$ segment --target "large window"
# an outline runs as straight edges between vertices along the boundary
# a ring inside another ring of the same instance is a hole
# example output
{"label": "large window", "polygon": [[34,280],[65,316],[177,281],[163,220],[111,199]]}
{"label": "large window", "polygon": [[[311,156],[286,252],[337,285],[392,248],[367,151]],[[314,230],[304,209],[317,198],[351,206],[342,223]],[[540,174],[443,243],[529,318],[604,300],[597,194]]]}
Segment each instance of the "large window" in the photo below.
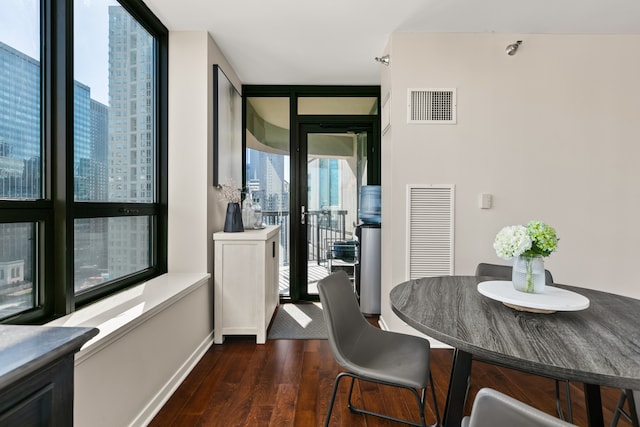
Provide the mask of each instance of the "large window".
{"label": "large window", "polygon": [[0,322],[41,322],[72,311],[79,306],[166,271],[166,194],[167,30],[139,0],[52,1],[42,0],[2,0],[0,7]]}

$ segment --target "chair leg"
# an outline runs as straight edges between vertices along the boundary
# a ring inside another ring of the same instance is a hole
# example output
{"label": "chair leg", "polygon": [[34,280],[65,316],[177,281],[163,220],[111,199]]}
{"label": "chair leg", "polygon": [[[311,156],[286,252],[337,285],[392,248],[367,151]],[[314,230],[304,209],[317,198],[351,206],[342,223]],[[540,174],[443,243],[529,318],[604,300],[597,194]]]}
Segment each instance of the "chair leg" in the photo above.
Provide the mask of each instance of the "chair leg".
{"label": "chair leg", "polygon": [[[435,390],[435,383],[434,383],[431,371],[429,371],[429,382],[431,387],[432,393],[433,404],[435,417],[436,417],[436,426],[440,426],[440,420],[441,420],[438,407]],[[424,405],[425,399],[423,399],[423,413],[424,411]]]}
{"label": "chair leg", "polygon": [[425,409],[426,395],[426,388],[421,390],[421,395],[415,394],[420,412],[420,425],[426,427],[426,421],[424,413]]}
{"label": "chair leg", "polygon": [[640,423],[638,418],[637,407],[635,400],[634,395],[632,390],[626,390],[626,392],[629,408],[629,413],[631,420],[632,426],[635,427],[639,427]]}
{"label": "chair leg", "polygon": [[354,409],[353,405],[352,407],[351,399],[355,381],[355,377],[351,376],[351,382],[349,391],[347,404],[350,411],[353,411]]}
{"label": "chair leg", "polygon": [[569,423],[573,423],[572,407],[571,396],[570,387],[570,383],[569,381],[565,381],[565,397],[567,409],[567,420]]}
{"label": "chair leg", "polygon": [[618,423],[624,403],[626,399],[626,395],[623,390],[620,395],[618,402],[614,411],[614,413],[610,427],[616,427]]}
{"label": "chair leg", "polygon": [[567,409],[567,416],[565,420],[564,412],[562,408],[560,393],[560,380],[555,379],[555,389],[556,407],[559,418],[573,424],[572,406],[571,402],[570,389],[570,385],[569,381],[562,380],[565,385],[565,398]]}
{"label": "chair leg", "polygon": [[[619,421],[621,415],[634,427],[638,427],[639,425],[638,416],[632,390],[622,390],[617,404],[614,413],[610,427],[616,427]],[[629,408],[628,412],[624,410],[624,405],[627,400]]]}
{"label": "chair leg", "polygon": [[[348,372],[340,372],[336,378],[324,426],[328,427],[337,391],[338,383],[343,376],[347,376],[351,377],[351,382],[348,397],[348,407],[351,412],[361,414],[374,416],[385,419],[418,427],[440,427],[440,422],[439,413],[437,407],[436,397],[431,374],[430,375],[430,380],[432,388],[432,394],[434,401],[434,410],[436,417],[436,423],[431,426],[427,426],[424,414],[426,403],[426,386],[420,395],[415,389],[401,386],[394,384],[371,380],[366,378],[361,378]],[[367,410],[362,408],[358,408],[352,405],[351,400],[355,379],[358,379],[395,387],[404,388],[411,391],[416,398],[420,412],[420,423],[410,421]]]}
{"label": "chair leg", "polygon": [[[341,372],[336,376],[332,393],[324,425],[326,427],[328,427],[331,416],[332,410],[334,404],[338,386],[341,379],[344,375],[348,375],[345,373]],[[353,377],[352,380],[351,388],[353,388]],[[350,400],[351,392],[349,395],[349,402]]]}
{"label": "chair leg", "polygon": [[[418,423],[403,419],[371,411],[361,408],[350,406],[350,410],[355,413],[374,416],[388,420],[406,424],[418,427],[427,427],[427,426],[424,414],[425,407],[426,389],[423,389],[420,395],[415,389],[407,388],[409,390],[414,394],[420,411],[420,423]],[[428,427],[439,427],[440,424],[438,419],[434,425]]]}

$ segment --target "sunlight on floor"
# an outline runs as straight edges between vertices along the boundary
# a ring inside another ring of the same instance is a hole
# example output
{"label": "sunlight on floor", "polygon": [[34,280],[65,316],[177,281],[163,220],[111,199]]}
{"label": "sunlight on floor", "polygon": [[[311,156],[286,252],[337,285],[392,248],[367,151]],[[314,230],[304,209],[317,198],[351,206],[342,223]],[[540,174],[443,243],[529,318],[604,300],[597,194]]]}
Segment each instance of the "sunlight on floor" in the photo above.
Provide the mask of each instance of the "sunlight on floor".
{"label": "sunlight on floor", "polygon": [[[282,309],[288,313],[292,319],[296,321],[302,328],[305,328],[311,323],[312,319],[295,305],[293,304],[286,304],[282,306]],[[321,306],[318,302],[313,304],[321,309]]]}

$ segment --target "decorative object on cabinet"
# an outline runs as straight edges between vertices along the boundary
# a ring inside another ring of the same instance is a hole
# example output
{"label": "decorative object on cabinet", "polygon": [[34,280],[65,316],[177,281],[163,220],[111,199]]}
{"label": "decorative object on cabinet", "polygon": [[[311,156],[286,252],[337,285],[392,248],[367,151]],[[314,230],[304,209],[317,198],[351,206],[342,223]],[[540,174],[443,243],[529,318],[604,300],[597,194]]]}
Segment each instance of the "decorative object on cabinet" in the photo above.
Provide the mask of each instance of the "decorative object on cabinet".
{"label": "decorative object on cabinet", "polygon": [[242,215],[239,203],[228,203],[227,206],[226,216],[225,219],[224,232],[243,232],[244,230]]}
{"label": "decorative object on cabinet", "polygon": [[267,226],[262,230],[247,230],[243,233],[230,233],[218,232],[213,234],[215,259],[214,264],[214,343],[222,345],[225,335],[256,335],[256,343],[261,344],[266,342],[267,330],[274,312],[279,302],[279,244],[280,226]]}
{"label": "decorative object on cabinet", "polygon": [[226,182],[221,185],[222,195],[221,193],[221,198],[227,201],[227,208],[224,227],[224,232],[240,232],[244,231],[242,212],[240,207],[241,195],[240,189],[236,187],[233,178],[228,178]]}
{"label": "decorative object on cabinet", "polygon": [[262,229],[265,227],[263,220],[262,209],[258,199],[253,197],[252,193],[247,190],[244,194],[244,199],[242,203],[242,216],[243,224],[245,229]]}

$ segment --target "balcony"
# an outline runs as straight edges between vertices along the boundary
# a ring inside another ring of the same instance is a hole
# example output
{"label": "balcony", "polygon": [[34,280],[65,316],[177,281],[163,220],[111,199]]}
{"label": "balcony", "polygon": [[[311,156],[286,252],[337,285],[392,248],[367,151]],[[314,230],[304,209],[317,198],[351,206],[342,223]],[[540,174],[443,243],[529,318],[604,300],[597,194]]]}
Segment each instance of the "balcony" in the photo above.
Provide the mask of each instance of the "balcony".
{"label": "balcony", "polygon": [[[353,226],[347,229],[346,218],[348,211],[331,209],[307,211],[307,240],[308,286],[313,287],[316,282],[328,274],[328,265],[332,251],[334,242],[338,241],[353,240]],[[281,296],[289,296],[290,244],[290,218],[289,211],[263,211],[263,220],[266,225],[281,225],[280,244],[280,282],[279,291]]]}

